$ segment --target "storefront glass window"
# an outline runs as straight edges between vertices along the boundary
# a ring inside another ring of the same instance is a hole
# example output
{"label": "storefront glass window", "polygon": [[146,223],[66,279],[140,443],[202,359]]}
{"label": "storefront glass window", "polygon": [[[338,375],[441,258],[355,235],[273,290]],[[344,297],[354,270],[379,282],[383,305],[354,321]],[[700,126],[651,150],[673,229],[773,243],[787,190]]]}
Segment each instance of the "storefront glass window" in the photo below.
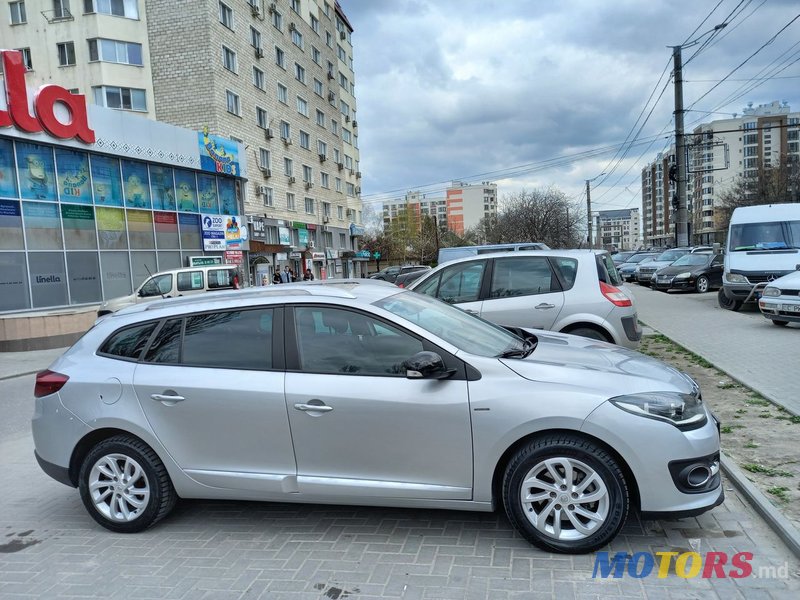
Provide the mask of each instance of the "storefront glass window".
{"label": "storefront glass window", "polygon": [[30,307],[30,303],[25,254],[21,252],[0,252],[0,311],[5,311],[26,309]]}
{"label": "storefront glass window", "polygon": [[89,172],[89,162],[87,153],[57,147],[55,151],[57,170],[58,189],[61,202],[92,204],[92,199]]}
{"label": "storefront glass window", "polygon": [[9,140],[0,139],[0,197],[14,198],[18,197],[16,177],[16,171],[14,161],[13,143]]}
{"label": "storefront glass window", "polygon": [[125,203],[126,207],[135,208],[152,208],[149,187],[148,171],[146,164],[133,161],[122,160],[123,185],[125,197]]}
{"label": "storefront glass window", "polygon": [[221,214],[231,215],[239,213],[238,208],[238,204],[236,198],[236,188],[234,180],[225,178],[217,178],[217,184],[219,192]]}
{"label": "storefront glass window", "polygon": [[157,210],[176,210],[173,171],[171,168],[157,165],[149,165],[150,182],[152,194],[153,208]]}
{"label": "storefront glass window", "polygon": [[93,155],[91,158],[91,170],[94,192],[94,201],[96,205],[103,206],[123,206],[119,161],[117,159]]}
{"label": "storefront glass window", "polygon": [[127,249],[128,245],[124,214],[123,210],[118,208],[96,207],[96,216],[99,240],[101,249]]}
{"label": "storefront glass window", "polygon": [[67,260],[70,296],[71,302],[75,304],[98,302],[102,300],[100,280],[100,270],[97,252],[67,252]]}
{"label": "storefront glass window", "polygon": [[201,213],[212,214],[219,214],[219,210],[216,185],[216,177],[209,175],[198,175],[199,199],[199,209]]}
{"label": "storefront glass window", "polygon": [[156,252],[149,252],[138,251],[136,252],[131,252],[131,262],[133,273],[133,285],[134,289],[138,288],[147,278],[159,271],[156,262]]}
{"label": "storefront glass window", "polygon": [[0,200],[0,249],[5,250],[9,250],[24,249],[24,242],[21,213],[20,205],[19,201],[9,200]]}
{"label": "storefront glass window", "polygon": [[32,302],[33,307],[63,306],[68,304],[66,275],[63,252],[32,252],[28,254],[29,274],[31,284]]}
{"label": "storefront glass window", "polygon": [[132,294],[129,256],[127,252],[112,252],[100,252],[101,270],[101,274],[105,296],[107,299]]}
{"label": "storefront glass window", "polygon": [[192,250],[196,251],[202,249],[202,240],[200,226],[199,215],[195,214],[178,214],[179,222],[181,246],[184,250]]}
{"label": "storefront glass window", "polygon": [[182,265],[180,252],[166,252],[158,251],[158,270],[162,271],[180,268]]}
{"label": "storefront glass window", "polygon": [[197,188],[195,174],[192,172],[179,169],[175,169],[174,174],[176,189],[176,201],[178,210],[186,212],[197,212],[198,208],[197,199]]}
{"label": "storefront glass window", "polygon": [[53,153],[51,148],[37,144],[17,142],[16,146],[17,154],[17,163],[19,174],[21,193],[23,198],[53,201],[57,200]]}
{"label": "storefront glass window", "polygon": [[35,202],[22,202],[27,239],[27,249],[32,250],[40,250],[63,249],[61,229],[58,206],[54,204]]}
{"label": "storefront glass window", "polygon": [[170,212],[154,212],[156,246],[160,249],[176,249],[180,248],[179,241],[177,219],[177,214]]}
{"label": "storefront glass window", "polygon": [[153,214],[151,211],[141,210],[126,210],[128,226],[128,234],[131,248],[150,249],[154,249]]}
{"label": "storefront glass window", "polygon": [[94,211],[93,207],[89,206],[62,204],[60,210],[62,218],[65,242],[66,249],[97,249],[97,237],[96,233]]}

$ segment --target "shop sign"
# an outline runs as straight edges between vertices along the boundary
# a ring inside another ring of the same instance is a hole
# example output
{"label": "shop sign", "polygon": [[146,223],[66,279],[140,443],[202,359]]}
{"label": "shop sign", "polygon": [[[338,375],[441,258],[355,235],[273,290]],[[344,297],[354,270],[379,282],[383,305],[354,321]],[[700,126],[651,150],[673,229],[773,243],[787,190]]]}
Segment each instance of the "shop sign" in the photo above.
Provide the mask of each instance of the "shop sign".
{"label": "shop sign", "polygon": [[325,247],[325,252],[326,258],[331,259],[335,259],[339,256],[337,256],[337,251],[333,248],[327,247],[326,249]]}
{"label": "shop sign", "polygon": [[193,257],[189,257],[189,266],[192,267],[209,266],[213,265],[222,264],[222,259],[218,256],[195,256]]}
{"label": "shop sign", "polygon": [[371,254],[369,250],[360,250],[356,252],[355,253],[355,257],[358,258],[370,259],[371,258]]}
{"label": "shop sign", "polygon": [[279,244],[285,246],[291,246],[291,237],[290,230],[285,227],[278,227],[279,235]]}
{"label": "shop sign", "polygon": [[206,251],[224,251],[226,248],[226,241],[225,216],[217,215],[203,214],[201,217],[201,223],[203,242],[203,249]]}
{"label": "shop sign", "polygon": [[309,232],[305,229],[299,229],[298,232],[299,246],[308,246],[309,240]]}
{"label": "shop sign", "polygon": [[295,229],[304,230],[308,227],[307,226],[306,223],[302,222],[298,222],[292,221],[291,223],[291,227]]}
{"label": "shop sign", "polygon": [[[41,86],[35,94],[33,102],[34,114],[30,114],[28,92],[25,81],[25,69],[21,52],[14,50],[1,50],[5,87],[6,109],[0,109],[0,127],[15,127],[28,133],[36,133],[45,131],[52,136],[65,140],[75,138],[92,145],[96,139],[95,133],[88,124],[85,96],[80,94],[72,94],[63,87],[50,84]],[[57,103],[69,111],[69,122],[63,122],[55,115]]]}
{"label": "shop sign", "polygon": [[324,261],[325,259],[325,254],[322,252],[311,252],[311,257],[313,261]]}
{"label": "shop sign", "polygon": [[232,264],[239,265],[243,264],[243,252],[240,250],[229,250],[224,252],[225,260],[225,264]]}
{"label": "shop sign", "polygon": [[302,258],[302,253],[300,252],[292,252],[290,253],[289,254],[289,259],[298,260]]}
{"label": "shop sign", "polygon": [[242,248],[242,243],[246,240],[247,234],[242,232],[243,227],[239,226],[242,221],[241,217],[234,215],[226,216],[225,233],[225,238],[226,248],[230,250],[238,250]]}
{"label": "shop sign", "polygon": [[365,236],[365,228],[354,223],[350,223],[350,236]]}
{"label": "shop sign", "polygon": [[261,241],[266,240],[266,224],[265,220],[261,217],[250,217],[250,227],[253,240]]}
{"label": "shop sign", "polygon": [[230,175],[237,176],[241,175],[238,160],[238,147],[236,143],[231,140],[222,137],[209,134],[207,125],[202,132],[198,132],[198,139],[200,154],[201,170]]}

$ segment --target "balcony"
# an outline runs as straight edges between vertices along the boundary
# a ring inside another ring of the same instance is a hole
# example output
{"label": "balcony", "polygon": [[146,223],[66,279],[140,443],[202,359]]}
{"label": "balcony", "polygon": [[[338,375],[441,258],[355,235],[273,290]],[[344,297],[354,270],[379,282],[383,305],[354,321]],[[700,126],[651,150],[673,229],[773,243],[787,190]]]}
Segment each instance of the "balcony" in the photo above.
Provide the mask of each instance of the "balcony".
{"label": "balcony", "polygon": [[42,11],[40,12],[50,25],[51,24],[62,22],[71,21],[75,18],[68,8],[62,6],[54,10]]}

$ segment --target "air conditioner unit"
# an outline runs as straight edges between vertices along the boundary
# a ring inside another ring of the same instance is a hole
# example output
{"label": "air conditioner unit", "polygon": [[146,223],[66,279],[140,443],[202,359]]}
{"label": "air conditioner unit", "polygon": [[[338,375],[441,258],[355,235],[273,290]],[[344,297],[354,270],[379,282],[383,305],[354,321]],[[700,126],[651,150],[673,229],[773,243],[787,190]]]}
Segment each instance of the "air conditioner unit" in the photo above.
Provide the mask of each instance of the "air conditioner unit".
{"label": "air conditioner unit", "polygon": [[329,71],[327,74],[327,78],[330,80],[333,80],[334,78],[334,77],[333,73]]}
{"label": "air conditioner unit", "polygon": [[272,177],[271,176],[271,170],[268,168],[262,167],[261,169],[262,175],[266,178]]}
{"label": "air conditioner unit", "polygon": [[275,2],[271,2],[269,6],[269,12],[272,13],[276,12],[277,8],[277,6]]}
{"label": "air conditioner unit", "polygon": [[362,176],[360,171],[357,171],[356,174],[356,178],[361,178]]}
{"label": "air conditioner unit", "polygon": [[284,143],[286,146],[290,146],[292,144],[292,140],[289,138],[287,138],[283,137],[285,138],[281,138]]}
{"label": "air conditioner unit", "polygon": [[273,137],[273,132],[270,128],[266,128],[265,131],[265,137],[267,140],[271,140]]}
{"label": "air conditioner unit", "polygon": [[295,31],[297,29],[295,24],[294,22],[290,22],[289,26],[289,30],[291,31]]}
{"label": "air conditioner unit", "polygon": [[289,183],[292,184],[296,182],[296,178],[292,176],[290,176],[288,180]]}
{"label": "air conditioner unit", "polygon": [[359,194],[361,192],[361,188],[357,186],[356,188],[355,186],[355,190],[356,194]]}
{"label": "air conditioner unit", "polygon": [[328,216],[323,216],[322,221],[327,224],[330,220],[330,217]]}
{"label": "air conditioner unit", "polygon": [[351,176],[354,175],[354,170],[351,168],[349,171],[349,173]]}
{"label": "air conditioner unit", "polygon": [[315,247],[315,242],[312,240],[308,240],[307,244],[307,248],[312,249]]}
{"label": "air conditioner unit", "polygon": [[339,171],[343,170],[344,166],[344,164],[340,162],[336,164]]}
{"label": "air conditioner unit", "polygon": [[321,162],[325,162],[327,157],[326,156],[325,154],[319,154],[320,163]]}
{"label": "air conditioner unit", "polygon": [[333,101],[335,99],[335,95],[334,92],[329,92],[328,95],[328,99],[329,101]]}
{"label": "air conditioner unit", "polygon": [[305,189],[308,190],[313,188],[313,183],[309,182],[306,182],[305,185]]}
{"label": "air conditioner unit", "polygon": [[268,186],[260,185],[257,188],[257,194],[260,196],[265,196],[267,195],[269,190]]}
{"label": "air conditioner unit", "polygon": [[346,35],[345,31],[340,31],[340,39],[342,40],[346,39]]}
{"label": "air conditioner unit", "polygon": [[253,17],[259,17],[261,14],[261,10],[259,6],[254,2],[255,3],[251,3],[251,12]]}
{"label": "air conditioner unit", "polygon": [[260,59],[264,57],[264,52],[262,48],[260,47],[256,47],[255,50],[255,54],[256,58]]}
{"label": "air conditioner unit", "polygon": [[349,115],[345,115],[345,122],[349,122],[350,120],[350,119]]}
{"label": "air conditioner unit", "polygon": [[355,120],[353,120],[353,126],[354,128],[358,127],[357,121]]}

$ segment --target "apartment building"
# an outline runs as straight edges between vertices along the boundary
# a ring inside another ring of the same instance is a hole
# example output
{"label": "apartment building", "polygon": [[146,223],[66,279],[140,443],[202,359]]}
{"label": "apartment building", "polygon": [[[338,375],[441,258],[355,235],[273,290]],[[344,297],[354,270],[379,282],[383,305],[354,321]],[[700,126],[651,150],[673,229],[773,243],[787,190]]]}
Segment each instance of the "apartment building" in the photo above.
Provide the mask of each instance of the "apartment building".
{"label": "apartment building", "polygon": [[[690,239],[692,244],[711,244],[724,241],[726,235],[720,203],[723,195],[742,178],[757,179],[762,169],[783,164],[800,164],[800,113],[791,111],[791,107],[785,102],[773,102],[756,106],[749,104],[740,115],[697,125],[687,137],[687,201],[690,217]],[[657,246],[674,245],[674,213],[673,198],[676,191],[674,182],[670,180],[670,169],[675,165],[674,146],[666,153],[659,153],[655,160],[642,169],[642,216],[644,244]]]}
{"label": "apartment building", "polygon": [[436,217],[436,223],[440,230],[447,229],[447,223],[446,202],[444,197],[430,196],[417,191],[407,193],[404,197],[383,203],[383,222],[385,228],[406,211],[410,211],[411,220],[417,224],[421,223],[422,216]]}
{"label": "apartment building", "polygon": [[626,209],[599,211],[595,216],[596,221],[594,229],[596,233],[595,246],[620,251],[637,249],[641,245],[639,208]]}
{"label": "apartment building", "polygon": [[171,0],[55,0],[46,3],[21,0],[8,3],[9,19],[0,19],[3,45],[22,49],[30,70],[27,76],[29,88],[51,82],[85,94],[96,104],[234,140],[244,145],[249,177],[243,189],[243,209],[250,225],[248,264],[255,282],[288,264],[297,270],[311,267],[318,277],[358,276],[367,257],[357,246],[363,233],[360,160],[352,37],[353,29],[338,2],[325,0]]}

